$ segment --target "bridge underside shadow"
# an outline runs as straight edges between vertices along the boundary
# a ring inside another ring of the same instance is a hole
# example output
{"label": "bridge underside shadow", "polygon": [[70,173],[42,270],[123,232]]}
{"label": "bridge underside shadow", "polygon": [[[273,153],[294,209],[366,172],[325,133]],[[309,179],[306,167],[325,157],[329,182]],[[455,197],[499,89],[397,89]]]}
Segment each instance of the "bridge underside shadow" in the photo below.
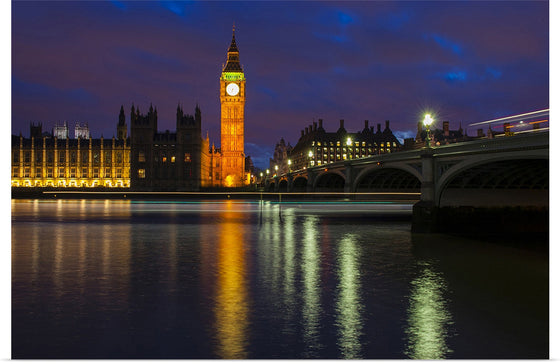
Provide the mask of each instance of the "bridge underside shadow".
{"label": "bridge underside shadow", "polygon": [[325,173],[319,177],[315,186],[314,191],[317,192],[344,192],[345,180],[343,177],[338,174],[334,173]]}
{"label": "bridge underside shadow", "polygon": [[440,195],[439,207],[451,206],[548,206],[549,191],[549,167],[548,160],[522,159],[496,162],[475,166],[459,173],[450,180],[444,187]]}
{"label": "bridge underside shadow", "polygon": [[420,192],[421,186],[420,180],[415,176],[408,172],[399,169],[389,168],[383,168],[371,172],[362,177],[358,182],[355,192]]}

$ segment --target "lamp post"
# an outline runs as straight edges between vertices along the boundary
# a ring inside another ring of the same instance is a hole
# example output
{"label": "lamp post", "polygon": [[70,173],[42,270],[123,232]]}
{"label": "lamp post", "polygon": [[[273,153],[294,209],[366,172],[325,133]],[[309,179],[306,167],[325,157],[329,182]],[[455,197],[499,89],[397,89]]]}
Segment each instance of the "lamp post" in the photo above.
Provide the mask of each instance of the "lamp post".
{"label": "lamp post", "polygon": [[430,129],[429,131],[430,126],[433,122],[434,121],[431,115],[429,114],[425,114],[423,122],[426,128],[426,147],[430,148]]}
{"label": "lamp post", "polygon": [[278,165],[275,165],[276,177],[278,174]]}
{"label": "lamp post", "polygon": [[287,163],[288,165],[288,173],[291,173],[291,166],[292,162],[291,159],[288,159]]}

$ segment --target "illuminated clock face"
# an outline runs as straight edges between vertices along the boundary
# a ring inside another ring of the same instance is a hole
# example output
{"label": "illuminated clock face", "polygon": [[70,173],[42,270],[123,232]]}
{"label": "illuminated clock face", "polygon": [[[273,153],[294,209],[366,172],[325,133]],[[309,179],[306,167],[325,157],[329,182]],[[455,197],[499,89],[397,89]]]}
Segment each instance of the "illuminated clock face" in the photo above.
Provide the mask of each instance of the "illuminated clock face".
{"label": "illuminated clock face", "polygon": [[235,83],[229,83],[226,88],[227,94],[231,96],[234,96],[238,94],[239,92],[239,86]]}

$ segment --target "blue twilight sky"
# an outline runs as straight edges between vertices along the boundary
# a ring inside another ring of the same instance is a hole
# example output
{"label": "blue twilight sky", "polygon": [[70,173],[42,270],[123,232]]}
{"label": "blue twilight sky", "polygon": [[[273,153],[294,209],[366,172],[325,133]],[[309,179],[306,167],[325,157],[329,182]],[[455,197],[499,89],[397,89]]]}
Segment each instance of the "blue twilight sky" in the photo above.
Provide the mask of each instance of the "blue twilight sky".
{"label": "blue twilight sky", "polygon": [[372,126],[390,119],[392,129],[398,137],[414,136],[417,122],[426,110],[434,111],[440,128],[442,120],[450,120],[452,129],[475,122],[549,107],[549,3],[545,1],[412,1],[360,1],[314,1],[192,2],[170,1],[13,1],[12,9],[12,134],[29,135],[29,122],[42,122],[45,129],[50,130],[57,121],[88,122],[94,137],[115,135],[119,109],[124,104],[129,125],[129,112],[132,102],[145,114],[151,103],[158,109],[159,130],[175,130],[175,114],[178,102],[188,114],[199,104],[202,111],[204,135],[208,130],[212,142],[219,146],[219,78],[235,23],[237,44],[247,80],[247,97],[245,127],[246,151],[261,168],[266,167],[275,145],[281,137],[295,146],[302,129],[322,117],[326,131],[336,131],[342,118],[349,133],[362,130],[366,118]]}

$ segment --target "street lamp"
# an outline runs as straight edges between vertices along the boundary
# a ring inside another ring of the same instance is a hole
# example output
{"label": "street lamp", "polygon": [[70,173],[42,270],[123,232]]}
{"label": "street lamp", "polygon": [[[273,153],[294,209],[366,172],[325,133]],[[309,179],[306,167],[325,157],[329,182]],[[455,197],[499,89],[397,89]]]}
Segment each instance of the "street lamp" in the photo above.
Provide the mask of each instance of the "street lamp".
{"label": "street lamp", "polygon": [[278,176],[278,165],[275,165],[276,176],[277,174]]}
{"label": "street lamp", "polygon": [[425,114],[423,122],[424,126],[425,125],[427,133],[426,136],[426,147],[430,148],[430,143],[429,130],[430,126],[433,122],[434,121],[431,115],[429,114]]}
{"label": "street lamp", "polygon": [[291,171],[291,166],[292,162],[291,159],[288,159],[287,163],[288,165],[288,173],[292,172]]}

